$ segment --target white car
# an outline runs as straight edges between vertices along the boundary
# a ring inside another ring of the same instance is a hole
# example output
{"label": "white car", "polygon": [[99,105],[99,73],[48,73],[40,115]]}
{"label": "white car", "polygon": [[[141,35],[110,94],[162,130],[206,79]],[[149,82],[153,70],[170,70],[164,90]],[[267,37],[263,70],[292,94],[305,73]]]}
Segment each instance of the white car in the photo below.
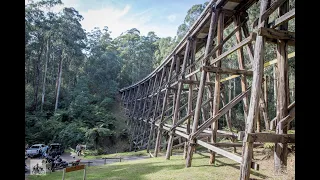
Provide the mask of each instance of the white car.
{"label": "white car", "polygon": [[33,145],[29,148],[26,150],[26,153],[28,157],[32,157],[39,156],[41,155],[42,151],[44,148],[45,147],[47,147],[43,144],[35,144]]}

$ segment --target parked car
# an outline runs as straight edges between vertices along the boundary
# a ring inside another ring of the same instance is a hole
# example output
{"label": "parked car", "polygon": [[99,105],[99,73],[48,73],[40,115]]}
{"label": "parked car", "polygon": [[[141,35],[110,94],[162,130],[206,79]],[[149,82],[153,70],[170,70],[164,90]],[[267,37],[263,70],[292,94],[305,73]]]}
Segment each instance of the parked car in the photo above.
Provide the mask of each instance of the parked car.
{"label": "parked car", "polygon": [[35,144],[33,145],[29,148],[26,150],[26,154],[27,156],[32,158],[35,157],[41,156],[43,150],[46,146],[43,144]]}
{"label": "parked car", "polygon": [[53,153],[54,151],[55,153],[55,155],[62,155],[64,153],[64,149],[61,144],[57,143],[53,143],[49,145],[49,149],[48,152],[51,157]]}

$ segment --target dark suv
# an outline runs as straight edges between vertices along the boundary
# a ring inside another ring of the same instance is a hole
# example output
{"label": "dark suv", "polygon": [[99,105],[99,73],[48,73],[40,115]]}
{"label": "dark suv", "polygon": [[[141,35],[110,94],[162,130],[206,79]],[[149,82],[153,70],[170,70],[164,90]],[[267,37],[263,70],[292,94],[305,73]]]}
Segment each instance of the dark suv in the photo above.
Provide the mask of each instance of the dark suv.
{"label": "dark suv", "polygon": [[62,155],[64,152],[64,150],[61,144],[57,143],[53,143],[49,145],[49,152],[48,150],[49,155],[52,155],[53,152],[55,152],[55,155]]}

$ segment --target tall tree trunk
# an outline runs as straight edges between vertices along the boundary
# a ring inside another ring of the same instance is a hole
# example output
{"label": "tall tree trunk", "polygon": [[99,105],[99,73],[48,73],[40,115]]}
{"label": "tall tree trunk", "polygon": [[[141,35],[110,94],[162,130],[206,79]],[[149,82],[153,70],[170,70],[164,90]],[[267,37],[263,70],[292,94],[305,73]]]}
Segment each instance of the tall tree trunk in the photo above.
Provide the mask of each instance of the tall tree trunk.
{"label": "tall tree trunk", "polygon": [[49,48],[50,36],[47,41],[46,54],[45,70],[44,72],[43,83],[42,93],[41,106],[41,113],[43,110],[43,108],[45,93],[46,77],[47,71],[47,65],[49,58]]}
{"label": "tall tree trunk", "polygon": [[27,53],[26,56],[25,60],[26,64],[26,68],[25,72],[26,70],[25,74],[26,72],[25,78],[26,76],[25,80],[25,84],[28,84],[30,80],[29,76],[30,72],[30,68],[31,60],[30,59],[31,57],[29,53]]}
{"label": "tall tree trunk", "polygon": [[[48,77],[48,84],[50,79],[50,85],[54,86],[55,79],[54,75],[55,73],[54,72],[56,68],[55,67],[55,62],[54,64],[55,60],[55,54],[53,50],[52,52],[52,56],[51,60],[52,62],[52,66],[50,67],[53,67],[49,69],[51,69],[50,74],[49,78],[50,77],[49,79]],[[49,62],[49,68],[50,66],[50,60]]]}
{"label": "tall tree trunk", "polygon": [[40,77],[40,68],[41,56],[43,51],[43,47],[41,45],[40,50],[40,51],[38,55],[37,62],[36,60],[34,67],[35,65],[35,75],[34,92],[35,96],[34,94],[34,100],[33,109],[36,110],[37,110],[37,105],[38,97]]}
{"label": "tall tree trunk", "polygon": [[61,62],[60,60],[58,75],[57,86],[56,90],[57,89],[55,105],[55,113],[56,111],[58,106],[58,102],[60,90],[61,81],[62,71],[62,67],[64,56],[64,49],[61,56]]}

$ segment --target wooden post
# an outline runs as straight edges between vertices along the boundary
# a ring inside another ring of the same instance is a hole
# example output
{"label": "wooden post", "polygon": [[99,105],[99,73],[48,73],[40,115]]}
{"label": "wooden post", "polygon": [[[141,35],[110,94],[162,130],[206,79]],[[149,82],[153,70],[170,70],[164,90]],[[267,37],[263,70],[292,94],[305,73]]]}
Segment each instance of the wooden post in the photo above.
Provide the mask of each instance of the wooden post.
{"label": "wooden post", "polygon": [[270,76],[266,75],[264,77],[264,86],[263,84],[264,92],[264,100],[265,104],[264,102],[266,111],[268,114],[268,88],[267,90],[268,87],[269,77]]}
{"label": "wooden post", "polygon": [[66,169],[64,167],[63,171],[62,180],[65,180],[65,175],[66,171],[65,173]]}
{"label": "wooden post", "polygon": [[[165,93],[163,100],[161,114],[160,120],[160,124],[158,130],[156,142],[154,156],[157,157],[160,145],[161,132],[162,126],[163,126],[161,122],[162,122],[164,118],[164,114],[167,102],[169,91],[168,87],[170,87],[170,83],[173,70],[174,66],[174,65],[176,62],[176,55],[174,55],[172,59],[172,60],[169,72],[168,77]],[[178,60],[179,62],[179,59]]]}
{"label": "wooden post", "polygon": [[[126,109],[130,110],[129,109],[129,103],[131,96],[131,91],[133,90],[129,89],[128,97],[126,101],[127,101],[126,104]],[[127,123],[128,126],[130,121],[130,120],[128,120]],[[129,110],[129,112],[130,112],[130,111]]]}
{"label": "wooden post", "polygon": [[[229,80],[228,93],[228,101],[229,103],[232,99],[232,92],[231,94],[232,90],[231,92],[232,85],[231,84],[231,80]],[[232,119],[232,112],[230,108],[229,112],[229,116],[230,122],[229,121],[230,127],[230,132],[233,132],[232,127],[231,121]],[[236,142],[236,139],[233,135],[232,138],[232,142]],[[234,147],[234,153],[238,152],[237,151],[236,147]],[[235,93],[234,95],[233,97],[235,97]],[[235,81],[235,79],[232,80]]]}
{"label": "wooden post", "polygon": [[85,165],[84,170],[83,180],[86,180],[86,167]]}
{"label": "wooden post", "polygon": [[[231,80],[229,80],[228,93],[228,102],[230,102],[232,98],[231,87],[232,89]],[[231,121],[232,117],[232,113],[231,108],[229,111],[230,125],[232,128]],[[229,130],[232,131],[232,129]],[[235,98],[235,95],[234,96]]]}
{"label": "wooden post", "polygon": [[259,109],[256,116],[256,132],[261,132],[261,118],[260,115],[261,117],[260,109],[259,107]]}
{"label": "wooden post", "polygon": [[[187,113],[187,114],[191,114],[191,113],[193,109],[193,84],[189,84],[188,100]],[[196,45],[196,41],[193,41],[192,48],[191,58],[191,62],[192,64],[195,60]],[[186,134],[189,135],[191,131],[190,130],[191,118],[193,118],[193,116],[190,116],[187,120]],[[183,156],[185,160],[187,158],[188,144],[188,139],[185,140],[184,148],[184,152]],[[195,80],[196,78],[196,74],[192,75],[194,76],[189,77],[189,80]],[[190,72],[193,72],[195,69],[194,65],[190,70]]]}
{"label": "wooden post", "polygon": [[[151,127],[149,135],[148,143],[147,148],[147,153],[149,153],[151,140],[153,135],[154,130],[155,126],[154,123],[155,122],[151,123]],[[147,116],[147,123],[148,121],[151,110],[153,106],[153,102],[154,96],[152,95],[151,98],[149,105],[149,108]],[[152,94],[153,94],[155,92],[155,88],[158,75],[158,73],[156,73],[153,86]]]}
{"label": "wooden post", "polygon": [[[166,68],[164,67],[162,71],[162,73],[158,89],[157,98],[156,106],[154,112],[153,121],[155,121],[156,113],[156,112],[158,108],[158,102],[160,101],[159,98],[159,94],[160,94],[163,81],[164,77],[166,71],[165,70]],[[159,126],[158,129],[157,137],[156,141],[155,150],[154,155],[155,153],[155,157],[157,157],[158,151],[158,150],[160,147],[160,142],[161,144],[160,137],[161,139],[162,126]]]}
{"label": "wooden post", "polygon": [[[230,111],[227,111],[229,112],[225,114],[225,117],[227,126],[230,130],[232,132],[231,120],[231,116],[228,115],[230,115]],[[221,101],[223,106],[227,105],[226,104],[225,99],[225,97],[222,91],[220,97],[221,95]]]}
{"label": "wooden post", "polygon": [[[253,63],[254,53],[253,47],[251,42],[249,42],[247,46],[247,51],[249,58],[251,62],[251,64]],[[243,27],[242,25],[242,28],[244,35],[246,38],[250,36],[250,35],[247,23],[244,23]]]}
{"label": "wooden post", "polygon": [[[215,86],[214,90],[213,109],[212,115],[213,117],[217,114],[218,114],[220,102],[220,83],[221,75],[218,73],[216,73],[215,76]],[[224,14],[225,13],[221,12],[219,14],[218,12],[219,21],[218,19],[217,36],[217,44],[220,44],[223,40],[224,20]],[[216,135],[218,127],[218,120],[211,124],[212,133],[211,138],[211,143],[216,143]],[[215,152],[211,151],[210,153],[210,157],[209,164],[213,164],[215,161]],[[218,49],[216,54],[217,58],[221,53],[222,55],[222,47]],[[214,67],[221,67],[221,61],[220,61],[216,63],[215,62]]]}
{"label": "wooden post", "polygon": [[134,104],[132,112],[132,115],[130,116],[134,117],[136,110],[135,112],[136,108],[137,100],[138,99],[141,87],[141,85],[138,85],[134,100]]}
{"label": "wooden post", "polygon": [[[174,111],[173,118],[173,125],[175,125],[178,120],[178,116],[179,112],[181,97],[181,93],[183,86],[183,81],[179,81],[178,83],[177,98],[176,98]],[[189,60],[190,54],[190,47],[192,43],[193,40],[192,39],[188,39],[185,52],[182,66],[181,75],[179,79],[185,79],[185,75],[184,74],[186,67],[187,61]],[[168,160],[170,159],[171,151],[172,150],[173,136],[175,130],[171,130],[173,131],[169,133],[169,138],[167,147],[166,158]],[[192,46],[191,48],[193,48]]]}
{"label": "wooden post", "polygon": [[[244,60],[243,49],[242,47],[237,50],[238,63],[239,69],[244,70],[245,70],[245,65]],[[242,92],[245,92],[247,89],[247,85],[246,76],[243,74],[241,74],[241,88]],[[247,116],[248,110],[248,100],[247,95],[243,100],[244,112],[245,116]],[[240,18],[241,20],[241,16],[235,16],[234,20],[234,24],[235,28],[236,28],[241,25]],[[236,39],[238,44],[242,41],[241,28],[236,32]],[[248,52],[251,52],[249,49]],[[249,44],[248,46],[250,46]]]}
{"label": "wooden post", "polygon": [[[196,132],[197,130],[199,120],[203,94],[204,90],[204,86],[206,79],[206,71],[201,71],[201,76],[199,80],[200,81],[198,93],[197,98],[196,106],[194,111],[193,124],[192,132]],[[208,34],[206,47],[205,52],[205,56],[207,56],[208,55],[211,48],[213,38],[215,33],[216,27],[217,18],[215,13],[213,8],[212,10],[210,22],[209,34]],[[191,165],[193,153],[195,148],[196,140],[192,140],[191,142],[189,139],[189,144],[186,161],[186,167],[190,167]],[[206,61],[202,61],[202,66],[206,65]]]}
{"label": "wooden post", "polygon": [[[225,118],[226,120],[227,126],[232,134],[233,134],[232,126],[231,121],[231,110],[229,110],[228,113],[225,114]],[[222,91],[221,93],[221,97],[222,105],[225,106],[226,104],[225,100],[223,99],[225,99]],[[231,100],[231,90],[229,87],[229,103]],[[232,137],[232,141],[235,142],[236,139],[233,135]],[[236,147],[234,147],[234,152],[236,152]],[[229,82],[231,82],[230,80]]]}
{"label": "wooden post", "polygon": [[[288,110],[287,108],[289,104],[288,91],[289,87],[288,72],[288,57],[287,52],[288,46],[287,41],[283,40],[278,40],[277,46],[277,50],[278,78],[278,90],[277,107],[279,111],[279,116],[276,121],[277,125],[281,119],[285,118],[288,114]],[[276,143],[275,146],[274,159],[275,173],[280,175],[282,170],[286,170],[287,162],[287,143]],[[289,8],[289,1],[285,1],[279,8],[279,14],[280,16],[288,12]],[[280,126],[276,126],[276,134],[287,134],[287,128],[281,129],[283,128],[277,128]],[[288,30],[288,23],[284,23],[278,28],[281,30]]]}
{"label": "wooden post", "polygon": [[[270,126],[269,123],[268,117],[268,113],[266,107],[266,102],[264,98],[265,97],[265,93],[261,93],[260,100],[260,108],[259,115],[263,115],[262,116],[264,120],[265,126],[265,130],[268,131]],[[265,92],[264,88],[262,86],[262,92]],[[264,82],[265,84],[265,80],[264,78]]]}
{"label": "wooden post", "polygon": [[[252,89],[249,110],[246,125],[245,137],[243,143],[243,147],[242,162],[240,166],[240,180],[249,180],[250,175],[251,163],[253,151],[253,142],[246,142],[248,135],[248,133],[252,133],[254,130],[254,123],[256,112],[258,112],[261,89],[262,78],[264,70],[264,52],[265,38],[261,36],[257,36],[256,39],[254,51],[253,72],[253,76]],[[262,27],[266,25],[265,21],[261,21],[261,17],[270,4],[270,0],[260,0],[260,11],[258,27]]]}

